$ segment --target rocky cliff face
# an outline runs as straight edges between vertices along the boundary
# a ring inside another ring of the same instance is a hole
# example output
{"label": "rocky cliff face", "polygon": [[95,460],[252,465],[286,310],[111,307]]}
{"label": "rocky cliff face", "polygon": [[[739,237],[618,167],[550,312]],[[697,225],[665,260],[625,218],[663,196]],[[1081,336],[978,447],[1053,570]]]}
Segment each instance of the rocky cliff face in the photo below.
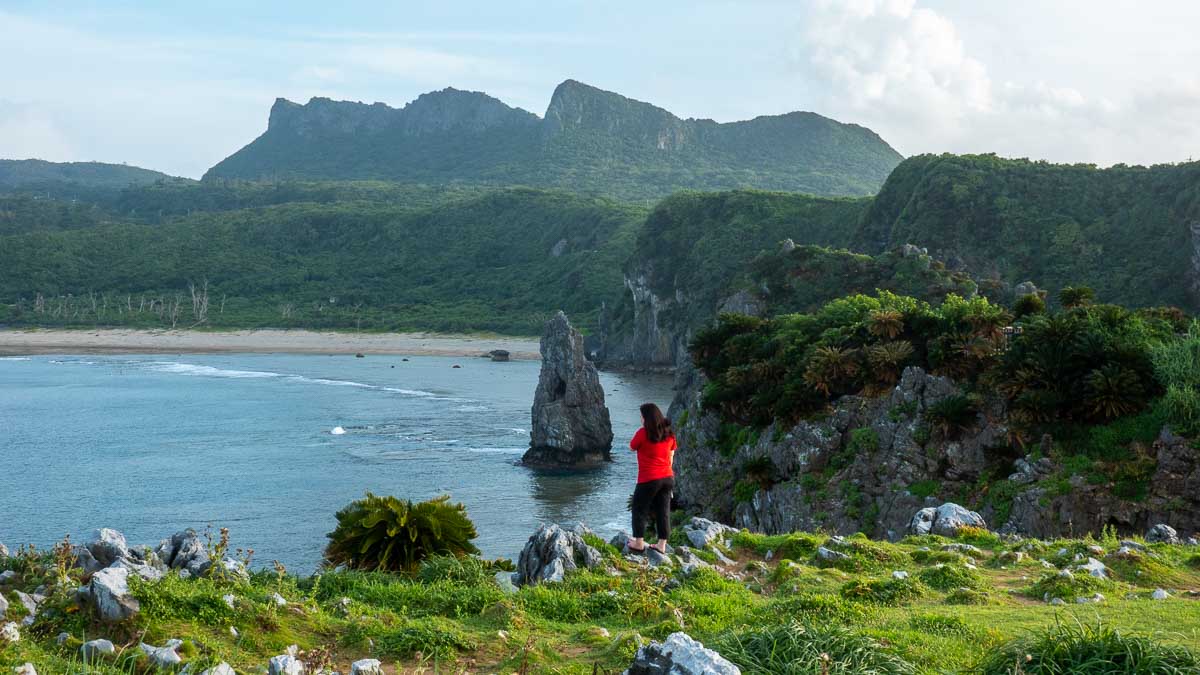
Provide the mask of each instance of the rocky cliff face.
{"label": "rocky cliff face", "polygon": [[582,335],[571,326],[565,314],[560,311],[547,324],[540,345],[543,360],[532,411],[531,444],[523,459],[523,464],[543,468],[591,468],[610,460],[613,435],[609,413],[595,367],[586,357]]}
{"label": "rocky cliff face", "polygon": [[[1125,532],[1140,532],[1160,521],[1186,532],[1200,529],[1200,453],[1183,440],[1165,431],[1152,448],[1158,463],[1146,497],[1138,502],[1116,498],[1110,486],[1091,485],[1035,451],[1023,457],[1009,456],[1004,405],[996,399],[985,403],[973,424],[950,439],[931,431],[925,413],[936,403],[959,392],[953,382],[910,367],[890,394],[877,398],[850,396],[838,400],[829,416],[789,427],[770,426],[758,433],[723,426],[717,417],[700,410],[698,381],[682,393],[673,409],[681,447],[676,455],[677,492],[680,502],[693,512],[754,530],[770,533],[823,529],[844,534],[862,531],[876,537],[902,537],[915,512],[953,499],[973,504],[993,529],[1041,537],[1098,533],[1108,525]],[[1007,494],[980,494],[981,477],[1004,475]],[[1062,480],[1070,481],[1071,490],[1062,490]]]}

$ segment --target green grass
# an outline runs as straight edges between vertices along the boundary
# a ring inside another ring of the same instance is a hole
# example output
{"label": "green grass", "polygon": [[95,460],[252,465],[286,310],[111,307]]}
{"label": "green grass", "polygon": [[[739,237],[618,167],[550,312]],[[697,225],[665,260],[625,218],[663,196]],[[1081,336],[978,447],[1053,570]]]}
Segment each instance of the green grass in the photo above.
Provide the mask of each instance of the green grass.
{"label": "green grass", "polygon": [[[105,675],[150,674],[134,638],[156,645],[176,637],[192,643],[185,658],[197,671],[223,660],[248,673],[295,644],[312,665],[324,655],[342,671],[351,660],[372,656],[406,672],[519,672],[592,673],[625,669],[638,645],[681,629],[738,664],[747,673],[828,672],[968,672],[984,663],[1007,663],[1010,655],[1038,647],[1050,658],[1048,634],[1074,645],[1061,627],[1089,636],[1101,624],[1100,642],[1125,645],[1147,663],[1170,663],[1200,643],[1200,603],[1183,591],[1200,588],[1200,572],[1188,547],[1154,545],[1153,557],[1106,559],[1115,579],[1103,581],[1076,574],[1069,581],[1030,563],[965,568],[961,554],[936,550],[952,540],[925,536],[890,544],[855,536],[838,543],[818,534],[761,535],[744,532],[733,535],[732,564],[701,569],[687,576],[668,568],[650,569],[632,564],[604,545],[605,569],[571,572],[564,583],[506,591],[494,579],[494,567],[484,560],[434,558],[409,573],[330,571],[308,578],[257,572],[248,583],[168,577],[157,583],[132,582],[142,610],[131,622],[108,626],[97,623],[55,586],[52,561],[42,554],[13,556],[2,565],[21,570],[21,591],[45,583],[53,587],[47,612],[23,630],[20,644],[0,647],[0,673],[30,660],[44,673],[79,672],[78,644],[101,635],[129,647],[89,671]],[[1065,565],[1094,540],[1049,541],[1038,554]],[[822,569],[812,556],[818,545],[834,546],[852,556],[853,564]],[[1074,599],[1100,590],[1108,599],[1101,604],[1076,605]],[[1167,588],[1174,596],[1165,602],[1146,599],[1150,586]],[[1070,604],[1052,607],[1041,599],[1046,591]],[[279,608],[270,597],[279,592],[289,604]],[[72,637],[61,646],[53,638],[64,630]],[[1085,645],[1059,651],[1078,655],[1091,648]],[[908,579],[893,579],[892,570],[908,570]],[[1133,581],[1139,568],[1152,584]],[[1003,543],[995,556],[1019,546]],[[1106,645],[1098,661],[1114,658]],[[76,570],[65,589],[81,582]],[[233,609],[222,597],[235,595]],[[9,621],[22,611],[11,607]]]}

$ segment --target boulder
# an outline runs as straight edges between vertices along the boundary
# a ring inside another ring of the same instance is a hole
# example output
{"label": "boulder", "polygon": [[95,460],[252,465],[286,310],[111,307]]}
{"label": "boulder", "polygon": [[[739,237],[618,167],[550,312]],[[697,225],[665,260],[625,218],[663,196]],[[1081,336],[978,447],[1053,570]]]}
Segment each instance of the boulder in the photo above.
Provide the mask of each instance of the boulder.
{"label": "boulder", "polygon": [[139,602],[130,594],[128,583],[128,570],[121,567],[110,567],[99,571],[93,575],[89,586],[92,603],[102,621],[112,622],[124,620],[136,614],[140,608]]}
{"label": "boulder", "polygon": [[1102,579],[1108,578],[1108,573],[1107,568],[1104,563],[1094,558],[1088,557],[1086,563],[1077,566],[1076,570],[1086,573],[1094,577]]}
{"label": "boulder", "polygon": [[161,541],[159,545],[155,550],[156,555],[162,563],[171,569],[185,570],[193,576],[199,577],[203,575],[211,564],[206,544],[200,536],[194,530],[189,528]]}
{"label": "boulder", "polygon": [[1145,536],[1145,540],[1150,543],[1156,543],[1177,544],[1181,543],[1176,530],[1168,525],[1160,523],[1155,525],[1148,530]]}
{"label": "boulder", "polygon": [[965,527],[987,528],[986,523],[979,514],[953,503],[945,503],[938,507],[926,507],[916,512],[910,521],[909,532],[916,535],[931,534],[949,537],[957,536],[960,530]]}
{"label": "boulder", "polygon": [[731,536],[737,532],[734,528],[705,518],[693,517],[689,523],[684,526],[684,535],[695,548],[705,548],[715,541],[721,541],[726,537]]}
{"label": "boulder", "polygon": [[671,633],[663,642],[652,642],[646,646],[639,648],[631,665],[624,673],[627,675],[740,675],[740,669],[713,650],[707,648],[683,632]]}
{"label": "boulder", "polygon": [[0,593],[0,617],[4,617],[8,611],[9,603],[7,599]]}
{"label": "boulder", "polygon": [[108,528],[100,528],[94,532],[91,539],[85,546],[91,555],[102,567],[106,567],[119,560],[131,558],[131,553],[124,536],[121,532]]}
{"label": "boulder", "polygon": [[363,659],[353,662],[351,665],[350,675],[384,675],[385,672],[380,661],[376,659]]}
{"label": "boulder", "polygon": [[7,585],[13,583],[17,576],[16,572],[12,570],[5,570],[2,572],[0,572],[0,585]]}
{"label": "boulder", "polygon": [[824,546],[820,546],[816,552],[816,557],[820,560],[827,562],[835,562],[840,560],[844,560],[849,558],[848,554],[833,550]]}
{"label": "boulder", "polygon": [[180,655],[175,650],[182,642],[177,640],[172,640],[165,646],[161,647],[157,647],[144,643],[140,643],[139,646],[146,655],[149,661],[158,668],[163,669],[170,668],[182,662]]}
{"label": "boulder", "polygon": [[8,548],[2,543],[0,543],[0,559],[8,558],[10,554]]}
{"label": "boulder", "polygon": [[540,344],[542,365],[531,414],[531,444],[522,461],[525,465],[543,468],[594,468],[610,460],[613,436],[610,418],[596,368],[586,356],[582,335],[570,325],[565,314],[560,311],[546,325]]}
{"label": "boulder", "polygon": [[236,675],[234,669],[225,662],[222,662],[217,665],[200,673],[200,675]]}
{"label": "boulder", "polygon": [[80,647],[80,652],[82,659],[86,662],[91,661],[102,655],[111,654],[115,653],[115,647],[113,643],[106,639],[97,639],[83,643]]}
{"label": "boulder", "polygon": [[1171,597],[1169,593],[1162,588],[1158,588],[1151,593],[1151,598],[1155,600],[1165,600]]}
{"label": "boulder", "polygon": [[38,675],[36,669],[32,663],[27,662],[19,666],[14,669],[14,675]]}
{"label": "boulder", "polygon": [[18,624],[11,622],[7,622],[0,626],[0,642],[9,643],[16,643],[20,641],[20,630]]}
{"label": "boulder", "polygon": [[510,352],[502,349],[497,349],[495,350],[491,350],[488,354],[492,361],[497,362],[506,362],[510,361]]}
{"label": "boulder", "polygon": [[569,528],[556,524],[543,524],[529,539],[519,556],[513,581],[519,586],[562,581],[567,572],[583,567],[590,569],[599,565],[602,560],[601,553],[583,540],[583,535],[591,533],[583,524],[575,524]]}
{"label": "boulder", "polygon": [[287,655],[282,655],[271,658],[268,664],[268,675],[301,675],[305,672],[303,663],[293,656]]}

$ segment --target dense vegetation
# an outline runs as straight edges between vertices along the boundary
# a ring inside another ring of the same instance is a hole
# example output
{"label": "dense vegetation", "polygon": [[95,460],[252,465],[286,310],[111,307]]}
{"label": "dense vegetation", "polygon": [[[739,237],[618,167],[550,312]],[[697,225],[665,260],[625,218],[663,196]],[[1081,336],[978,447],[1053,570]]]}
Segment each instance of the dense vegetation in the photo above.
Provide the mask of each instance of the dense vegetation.
{"label": "dense vegetation", "polygon": [[1012,283],[1030,280],[1056,291],[1072,283],[1087,284],[1106,300],[1129,306],[1173,305],[1195,307],[1192,286],[1192,231],[1200,220],[1200,162],[1144,168],[1119,165],[1103,170],[1091,165],[1061,165],[985,155],[923,155],[906,160],[894,170],[863,219],[851,247],[866,252],[879,252],[907,243],[928,247],[939,260],[959,261],[977,277],[997,277]]}
{"label": "dense vegetation", "polygon": [[[775,420],[792,421],[824,411],[832,399],[848,394],[881,392],[896,384],[904,367],[915,366],[949,376],[972,391],[1002,393],[1017,429],[1028,437],[1058,426],[1106,423],[1156,407],[1165,410],[1169,403],[1161,397],[1172,384],[1180,400],[1165,414],[1182,427],[1194,423],[1196,372],[1190,360],[1198,342],[1195,333],[1180,334],[1188,325],[1178,310],[1128,310],[1112,305],[1082,305],[1049,313],[1028,314],[1015,320],[1009,309],[979,296],[970,300],[951,294],[937,306],[882,290],[873,296],[856,295],[834,300],[813,313],[780,315],[768,320],[727,314],[718,325],[697,335],[691,347],[696,364],[711,378],[703,401],[731,421],[762,426]],[[969,394],[942,403],[944,410],[931,411],[949,434],[964,420],[973,420],[979,403]],[[1161,367],[1154,367],[1156,353]]]}
{"label": "dense vegetation", "polygon": [[794,113],[727,124],[704,120],[681,120],[665,110],[569,80],[556,89],[543,120],[483,94],[450,89],[425,94],[403,108],[315,99],[303,106],[279,99],[273,108],[265,134],[210,169],[204,179],[382,180],[438,184],[525,185],[560,188],[627,199],[655,199],[684,188],[711,190],[750,187],[834,195],[862,195],[874,193],[901,157],[869,129],[837,122],[812,113]]}
{"label": "dense vegetation", "polygon": [[36,190],[43,189],[54,190],[58,187],[73,186],[80,188],[116,188],[153,183],[157,181],[172,178],[166,174],[133,166],[90,162],[57,163],[34,159],[22,160],[0,159],[0,189],[25,188]]}
{"label": "dense vegetation", "polygon": [[[106,675],[155,672],[137,645],[183,640],[178,652],[194,673],[225,660],[239,672],[259,672],[268,659],[296,645],[309,673],[326,666],[346,672],[351,660],[370,656],[402,672],[617,673],[629,665],[638,646],[681,629],[751,673],[941,673],[945,672],[1110,674],[1117,673],[1195,673],[1200,641],[1200,608],[1193,589],[1200,587],[1200,555],[1190,546],[1149,544],[1141,554],[1115,553],[1122,544],[1115,538],[1006,542],[988,533],[965,531],[957,541],[934,536],[910,537],[897,543],[803,533],[767,536],[742,532],[693,554],[712,565],[684,571],[678,562],[653,568],[588,535],[604,556],[600,568],[568,572],[564,582],[517,588],[498,582],[491,565],[475,557],[432,557],[405,573],[328,570],[314,577],[295,577],[279,566],[254,573],[248,581],[217,574],[185,579],[173,572],[155,583],[130,575],[141,612],[122,623],[102,624],[73,600],[82,573],[72,566],[68,547],[45,553],[25,550],[0,561],[0,568],[16,573],[3,587],[11,601],[5,620],[19,622],[27,612],[14,591],[32,592],[41,585],[47,598],[32,625],[18,627],[21,639],[13,645],[0,640],[0,667],[7,671],[30,661],[43,673],[84,672]],[[1101,547],[1109,578],[1059,574],[1076,566],[1075,555],[1095,556]],[[118,650],[84,667],[78,654],[81,640],[111,638]],[[843,552],[846,557],[830,562],[816,555],[819,546]],[[1150,599],[1157,587],[1169,591],[1167,600]],[[671,537],[675,547],[686,543],[678,528]],[[1048,588],[1065,606],[1045,602]]]}
{"label": "dense vegetation", "polygon": [[479,536],[462,503],[450,504],[448,495],[418,503],[389,496],[377,496],[368,492],[365,498],[352,503],[337,513],[337,528],[328,534],[329,542],[323,555],[327,565],[367,571],[413,571],[422,562],[436,555],[460,557],[480,553],[471,541]]}
{"label": "dense vegetation", "polygon": [[[445,191],[429,188],[382,185],[204,185],[192,186],[160,185],[116,197],[112,212],[42,200],[10,200],[47,216],[41,230],[0,239],[0,321],[46,325],[243,326],[321,327],[379,329],[493,330],[519,334],[537,333],[547,313],[564,308],[586,326],[606,297],[614,297],[621,287],[620,263],[628,256],[643,210],[611,201],[529,189]],[[94,219],[63,232],[55,214],[78,208]],[[179,216],[157,215],[184,211],[191,202],[215,209]],[[326,199],[257,206],[296,196]]]}

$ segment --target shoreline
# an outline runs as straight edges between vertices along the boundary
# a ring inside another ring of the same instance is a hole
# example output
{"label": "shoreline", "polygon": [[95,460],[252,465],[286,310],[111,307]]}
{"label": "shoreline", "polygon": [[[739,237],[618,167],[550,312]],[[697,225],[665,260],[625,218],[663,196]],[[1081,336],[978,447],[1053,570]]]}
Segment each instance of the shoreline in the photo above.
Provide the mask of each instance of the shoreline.
{"label": "shoreline", "polygon": [[537,338],[429,333],[349,333],[295,329],[275,329],[220,331],[160,330],[106,328],[102,329],[0,329],[0,356],[26,356],[56,354],[223,353],[365,354],[421,356],[482,356],[495,349],[508,350],[512,360],[540,360],[539,346]]}

